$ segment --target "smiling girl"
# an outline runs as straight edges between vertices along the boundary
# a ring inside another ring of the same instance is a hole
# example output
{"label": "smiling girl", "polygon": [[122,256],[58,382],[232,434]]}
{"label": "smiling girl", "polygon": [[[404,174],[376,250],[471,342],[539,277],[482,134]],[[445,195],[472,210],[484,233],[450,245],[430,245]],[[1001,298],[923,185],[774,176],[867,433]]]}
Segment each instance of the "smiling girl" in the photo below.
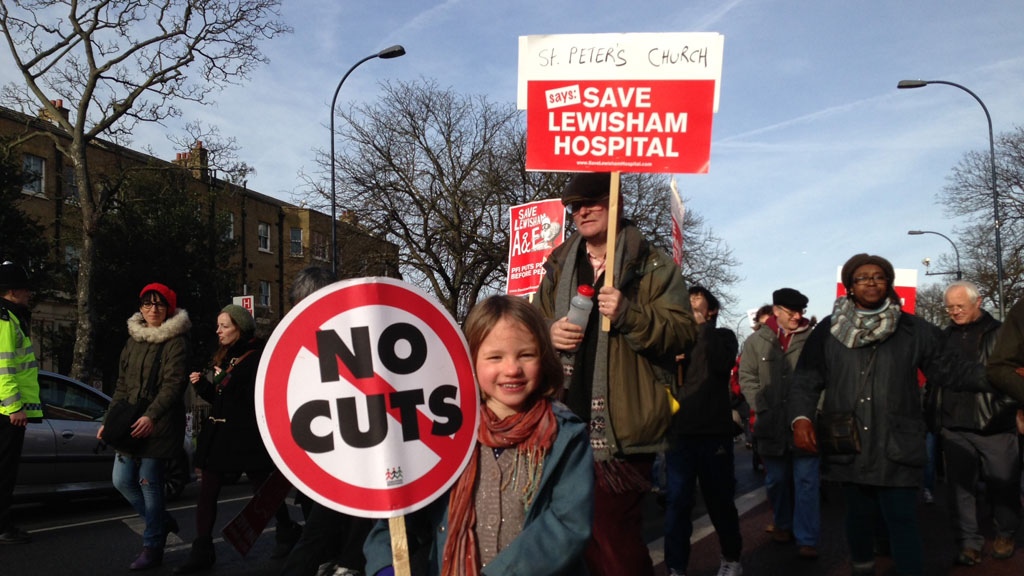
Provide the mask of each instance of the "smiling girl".
{"label": "smiling girl", "polygon": [[[465,330],[483,402],[480,408],[481,425],[475,454],[449,493],[406,519],[410,543],[430,544],[428,573],[433,575],[528,574],[543,575],[585,574],[581,555],[590,536],[593,507],[593,464],[585,425],[563,405],[552,400],[562,384],[562,371],[545,323],[537,310],[519,297],[493,296],[477,304],[467,318]],[[392,575],[390,541],[386,522],[379,522],[366,541],[367,574]]]}

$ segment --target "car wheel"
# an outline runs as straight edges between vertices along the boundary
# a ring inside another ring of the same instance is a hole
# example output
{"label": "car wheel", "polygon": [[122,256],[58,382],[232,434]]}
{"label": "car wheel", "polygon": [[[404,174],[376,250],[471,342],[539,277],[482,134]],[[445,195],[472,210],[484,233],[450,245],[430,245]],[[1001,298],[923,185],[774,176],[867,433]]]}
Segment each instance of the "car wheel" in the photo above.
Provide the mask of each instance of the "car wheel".
{"label": "car wheel", "polygon": [[188,456],[184,449],[181,449],[175,458],[167,461],[165,465],[164,480],[165,500],[172,501],[179,497],[190,480],[190,474]]}

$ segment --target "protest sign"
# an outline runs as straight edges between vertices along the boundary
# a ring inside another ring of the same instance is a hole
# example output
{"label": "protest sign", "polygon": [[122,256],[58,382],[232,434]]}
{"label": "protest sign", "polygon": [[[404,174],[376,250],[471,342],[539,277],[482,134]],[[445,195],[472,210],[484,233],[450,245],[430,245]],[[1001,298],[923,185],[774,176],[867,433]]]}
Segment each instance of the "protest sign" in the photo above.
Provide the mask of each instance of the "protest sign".
{"label": "protest sign", "polygon": [[560,245],[564,239],[565,219],[565,208],[559,199],[539,201],[511,207],[510,212],[510,242],[506,293],[519,296],[535,293],[544,277],[544,261],[554,248]]}

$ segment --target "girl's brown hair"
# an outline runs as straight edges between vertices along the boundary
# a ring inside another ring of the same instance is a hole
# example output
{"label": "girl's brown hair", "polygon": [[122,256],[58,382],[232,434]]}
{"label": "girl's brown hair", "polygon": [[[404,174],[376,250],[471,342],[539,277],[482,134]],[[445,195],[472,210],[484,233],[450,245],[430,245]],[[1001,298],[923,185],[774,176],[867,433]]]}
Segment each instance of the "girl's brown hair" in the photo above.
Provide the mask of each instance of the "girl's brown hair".
{"label": "girl's brown hair", "polygon": [[522,326],[534,337],[537,343],[541,365],[539,393],[546,396],[555,397],[561,389],[563,382],[563,369],[550,337],[548,326],[538,310],[522,298],[508,295],[495,295],[477,303],[470,312],[465,324],[464,330],[469,346],[472,360],[475,368],[478,352],[483,342],[497,323],[504,317]]}

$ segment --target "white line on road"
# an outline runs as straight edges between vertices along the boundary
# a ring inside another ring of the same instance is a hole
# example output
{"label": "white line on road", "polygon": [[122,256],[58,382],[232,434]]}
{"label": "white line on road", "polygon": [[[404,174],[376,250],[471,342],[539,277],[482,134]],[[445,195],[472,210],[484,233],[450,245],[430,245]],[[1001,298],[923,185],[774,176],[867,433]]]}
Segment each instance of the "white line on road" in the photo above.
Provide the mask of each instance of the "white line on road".
{"label": "white line on road", "polygon": [[[738,515],[742,515],[766,500],[766,490],[763,486],[757,489],[742,495],[735,499]],[[693,522],[693,532],[691,538],[691,545],[695,544],[715,531],[708,515],[706,514]],[[649,543],[648,548],[653,564],[657,566],[664,562],[664,536]]]}

